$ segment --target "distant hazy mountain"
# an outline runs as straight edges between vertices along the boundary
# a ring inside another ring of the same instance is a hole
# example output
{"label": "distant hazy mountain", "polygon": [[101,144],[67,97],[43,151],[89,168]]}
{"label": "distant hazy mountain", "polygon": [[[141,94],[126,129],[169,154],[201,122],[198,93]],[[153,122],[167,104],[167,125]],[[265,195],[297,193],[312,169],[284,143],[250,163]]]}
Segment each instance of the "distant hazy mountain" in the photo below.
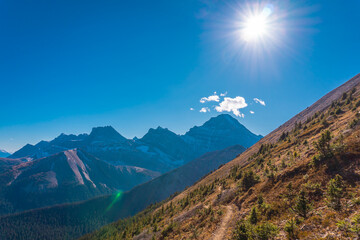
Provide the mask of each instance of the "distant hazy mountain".
{"label": "distant hazy mountain", "polygon": [[0,149],[0,158],[5,158],[11,155],[11,154],[4,150]]}
{"label": "distant hazy mountain", "polygon": [[[98,159],[82,150],[74,150],[61,152],[51,156],[24,163],[20,163],[15,159],[11,168],[7,171],[0,174],[0,186],[1,192],[0,213],[5,213],[42,207],[61,203],[85,200],[95,196],[112,193],[117,190],[127,191],[137,185],[160,175],[159,173],[137,167],[127,166],[114,166]],[[8,167],[10,163],[0,160],[0,165],[3,161]]]}
{"label": "distant hazy mountain", "polygon": [[167,129],[159,127],[155,129],[151,129],[140,139],[127,139],[121,135],[111,126],[94,128],[90,134],[72,135],[68,135],[62,134],[50,142],[42,141],[35,145],[28,144],[21,149],[9,157],[13,158],[21,158],[36,159],[49,156],[56,153],[67,150],[77,148],[82,149],[88,152],[102,160],[115,165],[127,165],[140,167],[163,173],[180,166],[205,153],[211,151],[219,150],[237,144],[248,147],[258,141],[262,137],[252,133],[231,116],[227,114],[223,114],[212,118],[201,126],[192,128],[184,135],[178,135]]}

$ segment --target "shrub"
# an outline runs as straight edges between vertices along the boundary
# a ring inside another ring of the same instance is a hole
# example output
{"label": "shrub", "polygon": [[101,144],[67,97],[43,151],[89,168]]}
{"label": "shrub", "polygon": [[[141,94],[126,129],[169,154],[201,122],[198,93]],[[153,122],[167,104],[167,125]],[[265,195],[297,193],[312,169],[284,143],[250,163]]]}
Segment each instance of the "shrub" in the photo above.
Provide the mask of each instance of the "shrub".
{"label": "shrub", "polygon": [[335,110],[335,114],[338,115],[344,112],[340,109],[342,108],[338,108]]}
{"label": "shrub", "polygon": [[318,166],[319,168],[321,162],[320,157],[319,155],[314,155],[312,158],[311,162],[310,163],[311,167],[316,168],[314,169],[318,169]]}
{"label": "shrub", "polygon": [[255,173],[251,170],[245,172],[241,181],[241,186],[244,191],[246,191],[256,184],[259,180],[259,177],[255,175]]}
{"label": "shrub", "polygon": [[267,204],[265,204],[264,207],[264,215],[268,221],[269,220],[275,215],[278,214],[278,208],[275,206]]}
{"label": "shrub", "polygon": [[323,119],[321,122],[321,123],[325,128],[329,126],[329,124],[326,119]]}
{"label": "shrub", "polygon": [[238,165],[233,167],[232,166],[230,173],[231,178],[235,179],[233,180],[237,180],[241,179],[242,175],[242,171],[240,170]]}
{"label": "shrub", "polygon": [[321,184],[319,183],[312,183],[308,182],[304,185],[308,192],[309,197],[310,199],[313,198],[317,199],[321,197],[323,194],[321,187]]}
{"label": "shrub", "polygon": [[349,123],[349,127],[352,128],[354,128],[357,124],[359,120],[360,119],[354,119]]}
{"label": "shrub", "polygon": [[256,226],[254,233],[255,237],[255,239],[264,240],[273,239],[278,233],[279,232],[277,227],[270,223],[266,222]]}
{"label": "shrub", "polygon": [[246,240],[250,239],[251,235],[251,226],[249,226],[249,224],[244,221],[238,221],[232,235],[232,239],[237,240]]}
{"label": "shrub", "polygon": [[281,136],[280,136],[278,141],[281,142],[279,141],[283,141],[288,137],[289,133],[287,132],[283,132]]}
{"label": "shrub", "polygon": [[169,222],[171,223],[161,232],[161,237],[164,238],[168,236],[171,232],[173,232],[176,226],[177,225],[173,222]]}
{"label": "shrub", "polygon": [[347,93],[345,91],[342,96],[342,100],[345,100],[347,97]]}
{"label": "shrub", "polygon": [[355,105],[356,108],[360,106],[360,100],[358,101],[357,102]]}
{"label": "shrub", "polygon": [[354,198],[352,199],[352,203],[355,205],[360,205],[360,197],[356,198]]}
{"label": "shrub", "polygon": [[345,232],[346,236],[349,232],[350,234],[350,228],[351,226],[349,222],[344,220],[340,221],[336,224],[339,230]]}
{"label": "shrub", "polygon": [[298,236],[298,230],[295,219],[294,218],[289,220],[288,220],[285,225],[284,230],[286,232],[287,236],[287,238],[291,240],[298,239],[297,234]]}
{"label": "shrub", "polygon": [[328,184],[327,187],[327,202],[329,206],[336,210],[340,210],[341,208],[341,200],[344,194],[344,192],[345,188],[343,183],[342,178],[340,175],[336,175],[335,178],[331,179]]}
{"label": "shrub", "polygon": [[278,228],[274,225],[266,222],[255,226],[248,223],[244,221],[239,221],[236,225],[232,235],[232,239],[237,240],[265,240],[272,239],[279,233]]}
{"label": "shrub", "polygon": [[352,225],[352,227],[350,229],[352,232],[356,234],[359,239],[360,237],[360,213],[357,214],[353,217],[351,221]]}
{"label": "shrub", "polygon": [[257,199],[257,202],[259,206],[262,206],[264,202],[263,196],[260,194]]}

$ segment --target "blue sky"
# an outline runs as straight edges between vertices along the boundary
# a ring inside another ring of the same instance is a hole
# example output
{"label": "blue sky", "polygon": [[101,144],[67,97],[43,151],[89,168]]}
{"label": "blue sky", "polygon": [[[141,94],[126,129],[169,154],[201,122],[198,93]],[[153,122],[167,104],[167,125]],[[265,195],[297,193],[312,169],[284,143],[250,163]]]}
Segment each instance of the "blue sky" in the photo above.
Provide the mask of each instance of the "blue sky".
{"label": "blue sky", "polygon": [[[359,17],[360,1],[288,1],[230,1],[191,0],[177,1],[160,0],[84,1],[20,1],[2,0],[0,4],[0,77],[1,88],[0,99],[0,148],[13,151],[28,143],[35,143],[42,139],[49,140],[62,133],[78,133],[89,132],[93,126],[113,125],[122,135],[130,138],[143,136],[150,127],[164,126],[177,133],[183,133],[194,125],[199,125],[211,117],[219,114],[218,110],[225,111],[234,100],[240,107],[237,119],[255,133],[265,135],[328,92],[360,72],[360,22]],[[261,42],[245,42],[236,34],[245,14],[255,6],[267,6],[271,5],[274,27]],[[220,102],[212,101],[199,102],[201,98],[212,96],[216,92]],[[264,100],[265,106],[255,102],[254,98]],[[223,104],[224,98],[220,94],[227,92],[227,99]],[[199,112],[203,107],[208,108],[210,112]]]}

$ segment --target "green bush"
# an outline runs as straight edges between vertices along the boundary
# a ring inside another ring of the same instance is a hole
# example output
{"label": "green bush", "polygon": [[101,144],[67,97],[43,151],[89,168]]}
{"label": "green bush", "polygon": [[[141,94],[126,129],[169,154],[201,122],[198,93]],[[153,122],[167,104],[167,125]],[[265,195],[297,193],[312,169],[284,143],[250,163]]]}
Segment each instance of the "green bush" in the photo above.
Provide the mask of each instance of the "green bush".
{"label": "green bush", "polygon": [[286,232],[287,236],[288,239],[293,240],[298,239],[298,228],[295,219],[291,219],[287,221],[285,225],[284,230]]}
{"label": "green bush", "polygon": [[173,222],[169,222],[171,223],[161,232],[161,237],[164,238],[168,236],[171,232],[173,232],[176,226],[177,225]]}
{"label": "green bush", "polygon": [[273,239],[278,233],[279,232],[277,227],[270,223],[266,222],[256,226],[254,231],[255,239],[262,240],[264,240]]}
{"label": "green bush", "polygon": [[245,172],[241,181],[241,188],[245,191],[246,191],[259,182],[259,177],[251,170]]}
{"label": "green bush", "polygon": [[352,225],[352,227],[350,229],[352,232],[356,234],[359,239],[360,237],[360,213],[357,214],[353,217],[351,221]]}
{"label": "green bush", "polygon": [[279,232],[277,227],[271,223],[265,222],[258,225],[252,225],[244,221],[239,221],[236,225],[232,235],[232,239],[237,240],[264,240],[273,239],[278,233]]}
{"label": "green bush", "polygon": [[251,227],[247,222],[243,221],[240,221],[237,223],[232,235],[232,239],[237,240],[246,240],[251,239],[252,231]]}

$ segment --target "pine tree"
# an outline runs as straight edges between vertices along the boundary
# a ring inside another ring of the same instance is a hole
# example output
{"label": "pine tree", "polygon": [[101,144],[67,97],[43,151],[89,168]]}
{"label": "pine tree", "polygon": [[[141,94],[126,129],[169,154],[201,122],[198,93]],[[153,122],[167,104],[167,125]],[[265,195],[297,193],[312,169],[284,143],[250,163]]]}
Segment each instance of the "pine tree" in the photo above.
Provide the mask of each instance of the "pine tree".
{"label": "pine tree", "polygon": [[263,196],[260,194],[258,197],[257,202],[259,206],[262,206],[264,202]]}
{"label": "pine tree", "polygon": [[254,225],[257,224],[258,220],[256,207],[253,207],[250,214],[249,221],[250,223]]}
{"label": "pine tree", "polygon": [[330,142],[332,138],[331,134],[329,130],[325,130],[327,131],[323,132],[320,138],[317,142],[314,143],[314,145],[317,151],[320,153],[321,157],[326,158],[330,157],[332,156],[332,152],[330,146]]}
{"label": "pine tree", "polygon": [[309,211],[310,211],[311,207],[307,200],[305,191],[301,189],[299,197],[297,199],[295,207],[295,211],[302,217],[306,218]]}
{"label": "pine tree", "polygon": [[336,175],[335,178],[331,179],[328,184],[327,189],[327,199],[329,206],[335,209],[336,210],[340,210],[341,208],[341,198],[343,197],[345,188],[343,183],[342,178],[340,175]]}

